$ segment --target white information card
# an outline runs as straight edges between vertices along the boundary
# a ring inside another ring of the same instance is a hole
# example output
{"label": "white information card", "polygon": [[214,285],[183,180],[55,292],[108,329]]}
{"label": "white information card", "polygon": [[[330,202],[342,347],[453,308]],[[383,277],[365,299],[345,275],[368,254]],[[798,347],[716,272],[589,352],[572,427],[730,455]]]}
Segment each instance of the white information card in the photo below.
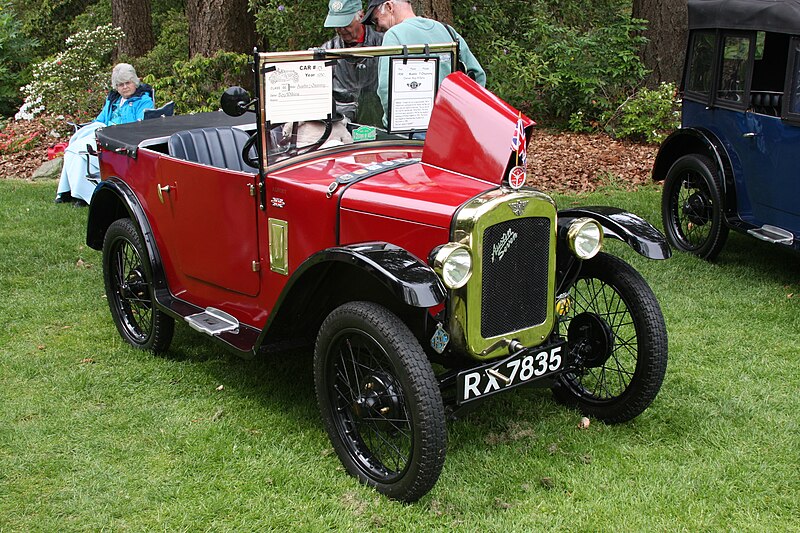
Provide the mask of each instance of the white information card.
{"label": "white information card", "polygon": [[326,65],[326,61],[309,61],[305,62],[264,64],[265,120],[272,123],[279,123],[328,119],[333,111],[332,65]]}
{"label": "white information card", "polygon": [[403,58],[391,57],[390,62],[390,74],[391,84],[390,95],[389,128],[391,132],[403,131],[426,130],[431,116],[437,86],[438,68],[438,58]]}

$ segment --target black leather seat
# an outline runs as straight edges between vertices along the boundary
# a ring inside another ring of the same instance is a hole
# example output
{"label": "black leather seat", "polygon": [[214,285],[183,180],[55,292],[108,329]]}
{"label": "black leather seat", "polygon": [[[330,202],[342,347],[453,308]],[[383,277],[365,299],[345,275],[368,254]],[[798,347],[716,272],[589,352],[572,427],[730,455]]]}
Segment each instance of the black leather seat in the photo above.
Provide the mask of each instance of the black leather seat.
{"label": "black leather seat", "polygon": [[245,163],[242,158],[242,150],[249,137],[247,133],[239,129],[230,127],[213,127],[189,130],[178,132],[169,137],[168,144],[169,155],[177,158],[221,168],[252,173],[254,169]]}

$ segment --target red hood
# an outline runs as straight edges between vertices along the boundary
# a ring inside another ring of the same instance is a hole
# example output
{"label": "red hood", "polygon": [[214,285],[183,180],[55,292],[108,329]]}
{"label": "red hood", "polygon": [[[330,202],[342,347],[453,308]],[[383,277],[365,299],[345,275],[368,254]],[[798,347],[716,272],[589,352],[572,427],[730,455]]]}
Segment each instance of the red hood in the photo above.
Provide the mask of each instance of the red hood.
{"label": "red hood", "polygon": [[421,163],[417,163],[387,171],[355,184],[345,190],[341,203],[342,208],[360,212],[371,213],[443,228],[449,228],[453,214],[458,207],[481,192],[494,187],[491,183],[473,179]]}
{"label": "red hood", "polygon": [[[430,120],[422,157],[424,163],[501,184],[509,168],[512,152],[511,144],[520,112],[458,71],[446,77],[438,91],[434,108]],[[527,139],[535,122],[522,114]]]}

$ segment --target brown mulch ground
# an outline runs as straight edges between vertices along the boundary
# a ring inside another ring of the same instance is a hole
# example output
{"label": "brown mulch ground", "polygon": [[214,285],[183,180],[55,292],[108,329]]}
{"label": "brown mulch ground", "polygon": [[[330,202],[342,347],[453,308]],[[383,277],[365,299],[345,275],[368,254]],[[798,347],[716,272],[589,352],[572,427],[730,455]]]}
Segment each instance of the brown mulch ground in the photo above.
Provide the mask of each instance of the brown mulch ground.
{"label": "brown mulch ground", "polygon": [[[658,147],[613,140],[606,135],[596,134],[554,133],[541,129],[535,129],[529,143],[528,164],[529,183],[546,191],[559,192],[587,192],[611,183],[631,189],[649,182],[653,163]],[[30,149],[8,154],[0,152],[0,177],[7,178],[30,179],[31,175],[47,158],[47,147],[59,142],[68,140],[69,130],[64,121],[51,119],[46,121],[13,121],[3,131],[26,137],[38,131],[37,143]],[[62,137],[53,137],[53,130],[60,130]]]}
{"label": "brown mulch ground", "polygon": [[[47,148],[58,142],[68,142],[71,129],[64,117],[48,117],[41,120],[21,121],[9,121],[0,132],[0,178],[30,179],[33,172],[47,160]],[[31,138],[34,137],[27,149],[17,150],[13,145],[17,142]]]}
{"label": "brown mulch ground", "polygon": [[659,146],[617,141],[605,135],[599,134],[551,133],[541,130],[534,130],[528,148],[528,183],[547,191],[566,192],[586,192],[594,190],[599,186],[613,184],[629,188],[633,188],[650,182],[652,167]]}

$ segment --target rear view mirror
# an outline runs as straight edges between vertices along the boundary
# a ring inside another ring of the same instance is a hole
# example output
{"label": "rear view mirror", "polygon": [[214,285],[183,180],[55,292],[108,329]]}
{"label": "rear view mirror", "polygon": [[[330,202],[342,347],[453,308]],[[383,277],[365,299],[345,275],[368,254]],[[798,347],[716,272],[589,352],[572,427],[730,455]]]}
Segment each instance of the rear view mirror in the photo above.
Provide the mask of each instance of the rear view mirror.
{"label": "rear view mirror", "polygon": [[247,110],[251,101],[249,93],[241,87],[233,86],[225,90],[221,97],[221,108],[226,115],[237,117],[243,115]]}

